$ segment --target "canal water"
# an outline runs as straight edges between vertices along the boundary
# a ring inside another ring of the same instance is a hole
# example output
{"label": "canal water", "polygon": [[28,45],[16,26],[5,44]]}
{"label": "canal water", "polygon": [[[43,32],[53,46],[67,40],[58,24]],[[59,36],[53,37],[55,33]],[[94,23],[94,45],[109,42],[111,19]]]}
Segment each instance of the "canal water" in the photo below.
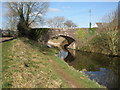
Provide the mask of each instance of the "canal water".
{"label": "canal water", "polygon": [[105,55],[100,54],[90,53],[79,51],[71,50],[67,49],[69,50],[66,50],[63,49],[58,52],[58,56],[64,60],[71,66],[72,66],[77,70],[81,71],[87,75],[90,79],[95,81],[99,83],[99,84],[104,86],[108,88],[120,88],[120,69],[119,71],[120,67],[120,58],[116,57],[109,57]]}

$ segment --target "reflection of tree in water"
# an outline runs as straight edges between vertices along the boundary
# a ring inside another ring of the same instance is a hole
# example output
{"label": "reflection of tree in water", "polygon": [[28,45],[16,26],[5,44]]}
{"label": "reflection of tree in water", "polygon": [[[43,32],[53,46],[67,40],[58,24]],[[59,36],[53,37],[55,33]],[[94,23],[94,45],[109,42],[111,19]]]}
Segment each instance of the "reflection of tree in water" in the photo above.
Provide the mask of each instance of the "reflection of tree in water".
{"label": "reflection of tree in water", "polygon": [[74,67],[75,69],[80,70],[84,70],[82,71],[86,73],[84,74],[87,74],[90,79],[94,80],[100,84],[105,86],[109,88],[116,88],[120,87],[119,85],[120,83],[119,78],[120,80],[120,61],[117,59],[120,59],[120,58],[116,57],[109,57],[105,55],[92,53],[83,52],[79,51],[78,53],[76,50],[75,55],[73,51],[74,50],[68,50],[64,48],[63,47],[63,51],[67,53],[68,54],[66,54],[62,52],[63,53],[65,57],[63,58],[69,65]]}
{"label": "reflection of tree in water", "polygon": [[88,75],[88,77],[92,80],[94,80],[100,84],[107,87],[108,88],[118,88],[119,87],[118,82],[118,76],[114,74],[114,73],[111,69],[101,68],[99,69],[101,70],[93,72],[89,71],[84,71],[84,73]]}

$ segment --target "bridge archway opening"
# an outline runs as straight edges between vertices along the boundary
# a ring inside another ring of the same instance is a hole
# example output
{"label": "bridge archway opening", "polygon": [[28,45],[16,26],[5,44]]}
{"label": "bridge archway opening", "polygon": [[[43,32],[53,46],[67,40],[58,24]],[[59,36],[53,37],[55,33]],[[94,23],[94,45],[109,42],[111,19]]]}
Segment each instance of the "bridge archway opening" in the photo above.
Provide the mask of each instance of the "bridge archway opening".
{"label": "bridge archway opening", "polygon": [[[53,46],[56,44],[56,46],[63,46],[66,49],[67,47],[72,49],[76,49],[76,42],[75,39],[69,36],[66,36],[66,35],[57,35],[57,36],[54,36],[48,40],[48,44],[50,41],[52,41],[52,40],[55,41],[53,42],[54,45]],[[64,38],[64,39],[60,39],[60,38]],[[55,42],[55,43],[54,43]]]}

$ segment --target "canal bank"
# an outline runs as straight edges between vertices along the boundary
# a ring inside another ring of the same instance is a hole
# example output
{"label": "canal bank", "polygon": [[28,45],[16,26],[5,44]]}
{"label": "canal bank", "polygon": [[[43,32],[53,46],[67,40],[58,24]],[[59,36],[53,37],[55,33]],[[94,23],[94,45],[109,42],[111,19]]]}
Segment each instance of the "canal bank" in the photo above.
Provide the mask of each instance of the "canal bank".
{"label": "canal bank", "polygon": [[105,88],[94,81],[90,80],[85,74],[76,70],[72,67],[71,67],[65,62],[56,56],[57,50],[53,48],[48,48],[45,46],[39,45],[35,42],[27,39],[21,38],[23,39],[17,39],[12,41],[4,42],[6,43],[1,43],[3,47],[2,55],[3,59],[2,61],[3,63],[3,79],[2,77],[3,85],[2,83],[3,88]]}
{"label": "canal bank", "polygon": [[[58,58],[59,57],[62,59],[75,69],[80,71],[81,72],[82,72],[89,77],[89,79],[93,80],[102,85],[108,88],[120,88],[119,83],[120,85],[120,80],[119,82],[120,76],[120,71],[119,73],[120,65],[119,67],[120,63],[120,57],[113,57],[113,56],[111,57],[107,55],[98,53],[93,53],[85,51],[82,51],[76,50],[72,48],[66,47],[67,41],[65,40],[61,43],[58,44],[61,45],[57,48],[59,48],[58,54]],[[55,41],[59,42],[59,38],[58,40]],[[53,42],[53,47],[54,45],[54,40]]]}

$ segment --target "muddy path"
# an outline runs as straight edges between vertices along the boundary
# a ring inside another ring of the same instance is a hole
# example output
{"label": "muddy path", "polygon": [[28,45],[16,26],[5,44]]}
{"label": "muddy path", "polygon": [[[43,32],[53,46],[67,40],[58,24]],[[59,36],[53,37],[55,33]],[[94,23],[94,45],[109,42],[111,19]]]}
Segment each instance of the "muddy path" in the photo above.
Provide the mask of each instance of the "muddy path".
{"label": "muddy path", "polygon": [[83,88],[85,86],[79,85],[81,84],[77,82],[73,76],[72,76],[67,72],[66,72],[61,68],[60,67],[55,61],[51,60],[49,60],[51,64],[54,68],[56,72],[60,75],[61,75],[62,78],[73,88]]}

